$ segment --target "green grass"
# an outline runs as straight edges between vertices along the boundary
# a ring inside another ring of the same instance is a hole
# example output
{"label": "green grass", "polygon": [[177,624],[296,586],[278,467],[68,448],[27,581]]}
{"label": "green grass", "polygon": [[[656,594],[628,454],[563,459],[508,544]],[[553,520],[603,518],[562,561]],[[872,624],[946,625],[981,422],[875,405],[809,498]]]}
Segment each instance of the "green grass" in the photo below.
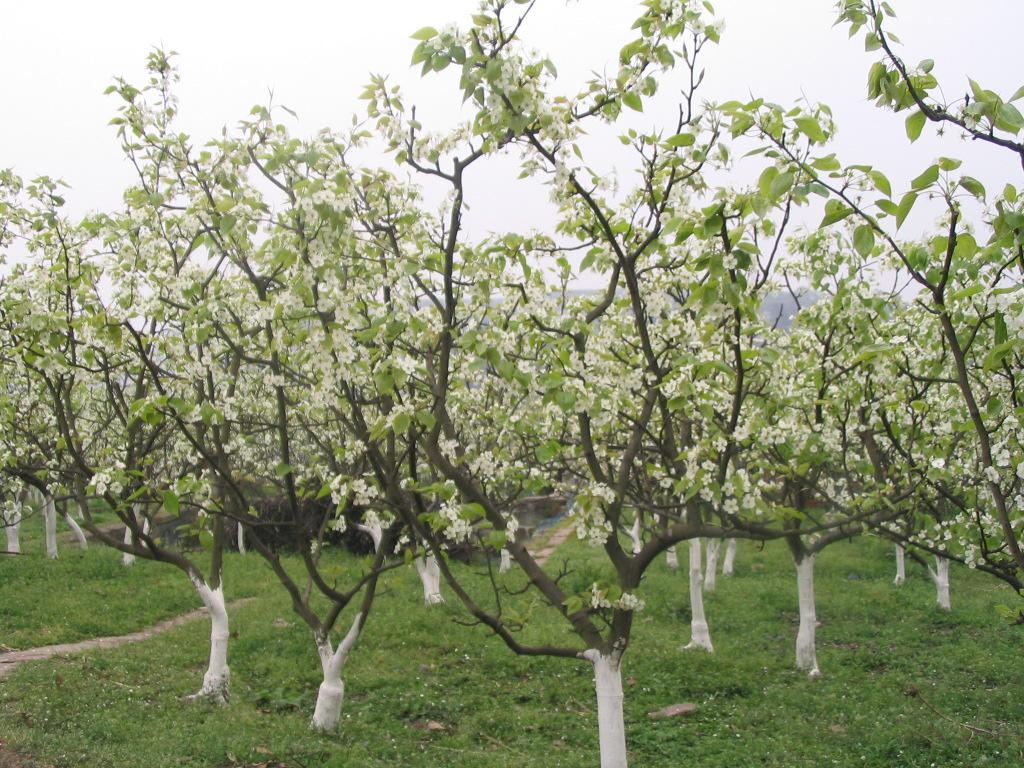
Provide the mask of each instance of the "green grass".
{"label": "green grass", "polygon": [[[226,709],[188,703],[183,698],[197,689],[206,661],[208,625],[199,621],[135,646],[22,666],[0,683],[0,739],[56,766],[232,766],[276,761],[307,768],[358,766],[516,766],[542,768],[597,765],[594,695],[589,665],[557,659],[518,658],[479,628],[458,625],[456,605],[424,609],[418,580],[410,567],[388,574],[367,628],[345,671],[346,697],[338,736],[314,735],[307,728],[320,678],[311,638],[257,556],[230,558],[226,590],[262,591],[260,599],[232,612],[233,699]],[[915,567],[905,587],[894,588],[890,548],[868,540],[834,546],[820,557],[817,572],[820,680],[812,682],[792,668],[797,606],[794,570],[784,546],[741,544],[735,577],[724,579],[705,601],[716,653],[682,652],[689,635],[685,568],[674,574],[657,562],[641,590],[648,607],[638,617],[624,666],[628,744],[634,766],[1011,766],[1024,762],[1022,629],[1007,626],[994,609],[1012,594],[981,574],[953,568],[953,614],[936,611],[932,586]],[[592,551],[572,542],[558,552],[572,558],[574,572],[567,579],[585,586],[602,569]],[[66,558],[69,569],[78,562],[77,584],[53,596],[59,602],[91,594],[98,581],[89,558]],[[561,625],[539,607],[529,637],[571,642]],[[676,720],[651,720],[646,713],[683,700],[698,704],[697,712]],[[134,571],[138,591],[158,600],[146,568]],[[6,563],[1,562],[0,605],[12,599]],[[351,559],[336,555],[339,570],[358,567]],[[957,723],[975,725],[998,735],[974,734]],[[30,579],[19,590],[46,592]],[[484,595],[484,582],[473,576],[474,588]]]}

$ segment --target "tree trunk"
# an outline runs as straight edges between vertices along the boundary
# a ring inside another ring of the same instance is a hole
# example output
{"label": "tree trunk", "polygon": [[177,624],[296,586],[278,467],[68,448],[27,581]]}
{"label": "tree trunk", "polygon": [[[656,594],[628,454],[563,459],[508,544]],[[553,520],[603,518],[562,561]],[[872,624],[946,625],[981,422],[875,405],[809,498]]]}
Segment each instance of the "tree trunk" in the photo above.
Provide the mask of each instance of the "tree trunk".
{"label": "tree trunk", "polygon": [[446,602],[440,591],[440,580],[441,576],[440,569],[433,554],[431,553],[424,556],[415,557],[414,563],[423,585],[424,601],[427,606]]}
{"label": "tree trunk", "polygon": [[692,538],[689,545],[689,585],[691,608],[691,639],[684,649],[692,649],[699,648],[712,652],[713,648],[704,611],[702,581],[702,544],[700,538]]}
{"label": "tree trunk", "polygon": [[814,588],[814,567],[816,555],[810,554],[796,562],[798,589],[799,613],[800,620],[796,643],[796,664],[797,668],[808,673],[810,678],[818,678],[820,674],[816,658],[816,612]]}
{"label": "tree trunk", "polygon": [[373,544],[375,553],[379,552],[383,537],[383,528],[378,524],[368,525],[361,523],[357,523],[355,528],[367,534],[371,537]]}
{"label": "tree trunk", "polygon": [[44,500],[43,506],[45,537],[45,544],[46,556],[50,559],[57,559],[58,555],[56,532],[56,512],[54,500],[48,493]]}
{"label": "tree trunk", "polygon": [[734,565],[737,547],[737,539],[728,539],[725,556],[723,560],[722,571],[722,576],[732,576],[734,572]]}
{"label": "tree trunk", "polygon": [[5,514],[4,520],[7,544],[6,551],[12,554],[21,554],[20,535],[20,530],[22,515],[22,503],[19,499],[15,499],[14,502],[13,512],[8,520]]}
{"label": "tree trunk", "polygon": [[499,573],[507,573],[511,568],[511,556],[509,550],[502,548],[500,552],[500,556]]}
{"label": "tree trunk", "polygon": [[704,590],[707,592],[714,592],[716,587],[716,579],[718,564],[718,556],[721,544],[721,539],[709,539],[706,548],[706,555],[707,559],[704,578]]}
{"label": "tree trunk", "polygon": [[321,636],[316,640],[323,673],[323,681],[319,688],[311,725],[313,729],[324,732],[333,732],[337,728],[344,696],[344,683],[341,675],[348,655],[358,638],[361,630],[363,614],[361,613],[356,616],[350,629],[336,651],[332,649],[329,636]]}
{"label": "tree trunk", "polygon": [[[142,516],[142,509],[141,505],[137,503],[133,505],[132,513],[136,522],[142,517],[142,530],[143,534],[148,534],[149,530],[149,522],[148,518]],[[135,564],[135,555],[125,552],[122,556],[122,564],[127,567]],[[123,542],[127,545],[135,543],[136,541],[132,534],[131,528],[126,525]]]}
{"label": "tree trunk", "polygon": [[666,564],[670,570],[674,571],[678,570],[679,565],[677,551],[675,544],[666,550]]}
{"label": "tree trunk", "polygon": [[929,572],[937,591],[937,603],[939,608],[946,611],[951,611],[949,571],[949,560],[936,554],[935,557],[936,567],[934,571],[929,567]]}
{"label": "tree trunk", "polygon": [[905,568],[905,549],[899,544],[895,544],[896,556],[896,574],[893,582],[896,586],[900,586],[904,584],[906,579]]}
{"label": "tree trunk", "polygon": [[87,539],[82,529],[74,519],[72,515],[65,509],[63,516],[65,521],[71,529],[77,542],[82,550],[88,550],[88,544]]}
{"label": "tree trunk", "polygon": [[621,652],[604,655],[594,648],[584,652],[584,657],[593,663],[595,674],[595,685],[597,701],[600,754],[600,768],[627,768],[627,758],[623,706],[624,699],[620,668]]}
{"label": "tree trunk", "polygon": [[208,667],[204,676],[201,690],[191,698],[208,699],[221,704],[226,703],[229,692],[230,672],[227,662],[228,641],[230,636],[228,616],[226,610],[222,584],[212,590],[207,583],[193,577],[193,583],[211,619],[210,649]]}
{"label": "tree trunk", "polygon": [[636,555],[642,550],[643,544],[641,534],[641,521],[640,516],[638,513],[630,528],[626,532],[631,542],[631,548],[632,554]]}
{"label": "tree trunk", "polygon": [[247,551],[245,543],[245,531],[244,526],[241,522],[237,522],[237,549],[240,554],[245,555]]}

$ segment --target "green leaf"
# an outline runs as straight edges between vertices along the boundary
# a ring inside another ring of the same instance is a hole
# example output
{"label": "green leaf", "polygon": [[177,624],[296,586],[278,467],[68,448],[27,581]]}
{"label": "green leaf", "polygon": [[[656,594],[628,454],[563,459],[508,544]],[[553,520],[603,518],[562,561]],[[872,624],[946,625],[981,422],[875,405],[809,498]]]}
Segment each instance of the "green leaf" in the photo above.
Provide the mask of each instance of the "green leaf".
{"label": "green leaf", "polygon": [[403,434],[408,430],[411,424],[411,416],[407,413],[403,412],[396,415],[393,421],[393,429],[396,434]]}
{"label": "green leaf", "polygon": [[163,507],[171,516],[176,517],[179,515],[180,505],[178,497],[173,491],[168,490],[163,493]]}
{"label": "green leaf", "polygon": [[863,257],[869,256],[875,245],[875,237],[873,229],[870,225],[865,224],[856,228],[853,237],[854,249]]}
{"label": "green leaf", "polygon": [[692,134],[688,133],[682,133],[669,137],[665,142],[670,146],[676,148],[688,147],[694,144],[697,138]]}
{"label": "green leaf", "polygon": [[997,344],[1004,344],[1008,339],[1008,331],[1003,314],[1002,312],[996,312],[995,317],[995,340]]}
{"label": "green leaf", "polygon": [[906,120],[905,125],[906,133],[911,142],[915,141],[920,137],[924,125],[927,120],[926,115],[919,110],[909,116]]}
{"label": "green leaf", "polygon": [[917,197],[917,192],[908,192],[902,199],[899,204],[896,215],[897,229],[902,226],[916,201]]}
{"label": "green leaf", "polygon": [[940,170],[938,165],[932,165],[911,182],[911,186],[913,190],[920,190],[932,185],[938,180]]}
{"label": "green leaf", "polygon": [[430,26],[425,26],[414,33],[411,37],[411,39],[425,41],[434,38],[439,34],[438,30]]}
{"label": "green leaf", "polygon": [[854,212],[852,208],[845,205],[833,199],[826,204],[824,217],[819,225],[819,229],[829,226],[846,218]]}
{"label": "green leaf", "polygon": [[283,478],[287,476],[293,472],[293,468],[290,464],[282,462],[278,464],[275,468],[275,474],[279,477]]}
{"label": "green leaf", "polygon": [[960,180],[960,185],[976,198],[980,200],[984,200],[986,195],[985,189],[982,183],[978,180],[969,176],[963,176]]}
{"label": "green leaf", "polygon": [[803,133],[814,142],[823,143],[826,141],[826,136],[817,119],[813,117],[803,117],[795,119],[795,123],[802,133]]}
{"label": "green leaf", "polygon": [[638,112],[642,112],[643,108],[641,98],[639,95],[633,92],[628,92],[623,94],[622,99],[623,104]]}
{"label": "green leaf", "polygon": [[771,183],[769,195],[773,198],[777,199],[789,191],[793,184],[794,180],[794,175],[789,172],[779,174]]}

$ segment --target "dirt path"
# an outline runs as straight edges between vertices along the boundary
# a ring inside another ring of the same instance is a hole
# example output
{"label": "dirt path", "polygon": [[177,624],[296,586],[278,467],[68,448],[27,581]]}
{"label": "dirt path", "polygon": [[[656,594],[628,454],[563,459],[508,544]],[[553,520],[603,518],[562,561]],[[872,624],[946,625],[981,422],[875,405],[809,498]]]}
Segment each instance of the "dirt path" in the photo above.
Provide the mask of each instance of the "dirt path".
{"label": "dirt path", "polygon": [[[73,643],[59,644],[0,654],[0,680],[23,662],[48,659],[56,656],[69,655],[95,649],[105,649],[114,648],[127,644],[143,641],[182,625],[208,616],[206,608],[200,608],[158,623],[136,632],[124,635],[93,638]],[[255,598],[244,598],[230,603],[227,608],[232,609],[250,602]]]}
{"label": "dirt path", "polygon": [[575,530],[573,521],[567,518],[552,529],[548,537],[534,557],[539,565],[543,566],[554,553],[560,545],[564,543]]}

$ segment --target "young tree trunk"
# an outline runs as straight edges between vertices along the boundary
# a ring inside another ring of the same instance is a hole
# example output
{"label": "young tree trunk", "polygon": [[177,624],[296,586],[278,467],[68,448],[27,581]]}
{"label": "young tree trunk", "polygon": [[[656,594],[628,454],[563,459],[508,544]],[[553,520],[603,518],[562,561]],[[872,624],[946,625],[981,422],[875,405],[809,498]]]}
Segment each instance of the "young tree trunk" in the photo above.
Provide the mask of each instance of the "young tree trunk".
{"label": "young tree trunk", "polygon": [[246,555],[245,534],[244,526],[241,522],[237,522],[237,549],[240,554]]}
{"label": "young tree trunk", "polygon": [[597,700],[600,753],[600,768],[627,768],[627,758],[623,706],[624,699],[620,667],[621,653],[605,655],[593,648],[584,652],[584,657],[593,664],[595,672],[595,685]]}
{"label": "young tree trunk", "polygon": [[737,547],[737,540],[732,538],[728,540],[722,566],[722,576],[732,576],[734,572],[734,565]]}
{"label": "young tree trunk", "polygon": [[511,556],[509,550],[503,548],[500,552],[500,556],[499,573],[507,573],[511,568]]}
{"label": "young tree trunk", "polygon": [[718,564],[718,556],[721,544],[721,539],[709,539],[706,548],[706,564],[704,578],[704,590],[707,592],[714,592],[716,587],[716,579]]}
{"label": "young tree trunk", "polygon": [[674,571],[678,570],[679,565],[677,551],[675,544],[666,550],[666,564],[670,570]]}
{"label": "young tree trunk", "polygon": [[702,649],[712,652],[713,648],[704,611],[702,580],[702,544],[700,538],[692,538],[689,545],[689,585],[691,608],[691,639],[684,649]]}
{"label": "young tree trunk", "polygon": [[896,574],[893,582],[896,586],[900,586],[904,584],[906,579],[905,568],[905,549],[899,544],[895,544],[896,556]]}
{"label": "young tree trunk", "polygon": [[424,601],[427,606],[446,602],[440,591],[440,584],[441,572],[434,555],[431,553],[424,556],[415,557],[414,563],[423,585]]}
{"label": "young tree trunk", "polygon": [[13,512],[8,520],[5,514],[4,520],[7,544],[6,551],[12,554],[21,554],[20,535],[20,530],[22,515],[22,500],[15,498]]}
{"label": "young tree trunk", "polygon": [[316,643],[321,662],[323,677],[318,693],[311,725],[313,729],[324,732],[333,732],[337,728],[344,696],[344,684],[342,678],[342,672],[348,655],[358,638],[361,630],[363,614],[357,614],[349,631],[336,650],[332,649],[329,636],[318,637]]}
{"label": "young tree trunk", "polygon": [[46,556],[50,559],[57,559],[58,555],[56,532],[56,512],[54,500],[51,495],[47,494],[44,501],[43,506],[45,537],[45,544]]}
{"label": "young tree trunk", "polygon": [[816,555],[810,554],[796,562],[800,622],[796,642],[796,664],[797,668],[808,673],[810,678],[818,678],[820,674],[816,658],[816,612],[814,588],[814,566]]}
{"label": "young tree trunk", "polygon": [[82,529],[74,519],[72,515],[65,509],[63,516],[64,520],[71,529],[79,546],[83,550],[88,550],[88,544],[87,539]]}
{"label": "young tree trunk", "polygon": [[946,611],[951,611],[949,572],[949,560],[936,554],[935,557],[936,567],[933,571],[930,567],[929,572],[937,591],[937,603],[939,608]]}
{"label": "young tree trunk", "polygon": [[197,699],[202,698],[223,704],[227,702],[229,692],[230,672],[227,661],[228,642],[230,637],[228,615],[226,610],[222,583],[213,589],[205,582],[193,577],[193,583],[211,618],[210,653],[207,671],[204,675],[202,689],[191,698]]}
{"label": "young tree trunk", "polygon": [[[132,513],[136,522],[142,517],[142,532],[147,535],[149,531],[149,522],[148,518],[142,516],[142,508],[140,504],[133,504]],[[127,552],[122,554],[122,564],[126,567],[133,566],[135,562],[135,556]],[[126,544],[131,544],[135,541],[130,528],[126,525],[123,542]]]}

